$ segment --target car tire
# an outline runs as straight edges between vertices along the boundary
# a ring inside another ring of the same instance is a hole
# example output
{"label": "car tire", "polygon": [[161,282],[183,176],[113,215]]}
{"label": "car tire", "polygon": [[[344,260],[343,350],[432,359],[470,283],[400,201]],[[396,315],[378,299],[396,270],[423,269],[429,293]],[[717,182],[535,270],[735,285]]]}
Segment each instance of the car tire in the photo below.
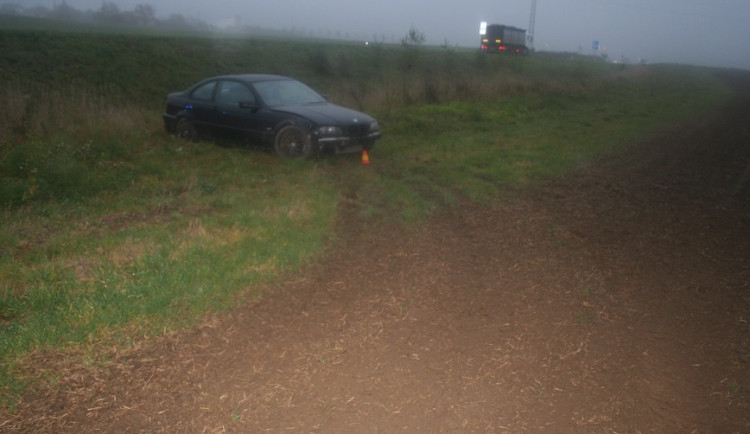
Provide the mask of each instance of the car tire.
{"label": "car tire", "polygon": [[179,138],[185,140],[192,141],[197,138],[197,132],[193,123],[188,117],[182,117],[178,119],[175,129],[175,135]]}
{"label": "car tire", "polygon": [[313,147],[309,136],[296,126],[292,125],[288,125],[279,130],[276,135],[274,145],[276,153],[280,156],[288,158],[301,159],[305,159],[310,158],[315,155],[315,150]]}

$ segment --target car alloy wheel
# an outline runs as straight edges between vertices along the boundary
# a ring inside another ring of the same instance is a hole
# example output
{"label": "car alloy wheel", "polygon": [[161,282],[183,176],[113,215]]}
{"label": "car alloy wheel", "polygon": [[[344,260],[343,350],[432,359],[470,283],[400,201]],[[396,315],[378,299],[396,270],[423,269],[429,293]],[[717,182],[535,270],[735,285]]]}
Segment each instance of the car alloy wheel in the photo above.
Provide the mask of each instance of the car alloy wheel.
{"label": "car alloy wheel", "polygon": [[175,134],[178,138],[191,141],[196,139],[197,133],[192,121],[187,118],[183,117],[178,120],[175,130]]}
{"label": "car alloy wheel", "polygon": [[275,141],[275,149],[278,155],[290,158],[311,158],[315,153],[309,137],[300,129],[292,124],[284,127],[277,133]]}

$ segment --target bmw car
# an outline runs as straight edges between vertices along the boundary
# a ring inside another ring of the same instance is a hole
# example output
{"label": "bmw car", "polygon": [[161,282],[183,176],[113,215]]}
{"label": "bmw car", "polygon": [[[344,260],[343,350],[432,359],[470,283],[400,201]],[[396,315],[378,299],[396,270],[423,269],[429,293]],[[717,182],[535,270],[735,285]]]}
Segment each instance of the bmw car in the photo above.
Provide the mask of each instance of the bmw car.
{"label": "bmw car", "polygon": [[285,76],[258,74],[216,76],[201,81],[186,90],[169,94],[163,119],[166,130],[183,139],[192,140],[200,136],[228,136],[262,144],[273,148],[280,156],[294,158],[310,158],[321,152],[346,153],[370,150],[381,134],[378,122],[369,115],[330,103],[325,98],[303,83]]}

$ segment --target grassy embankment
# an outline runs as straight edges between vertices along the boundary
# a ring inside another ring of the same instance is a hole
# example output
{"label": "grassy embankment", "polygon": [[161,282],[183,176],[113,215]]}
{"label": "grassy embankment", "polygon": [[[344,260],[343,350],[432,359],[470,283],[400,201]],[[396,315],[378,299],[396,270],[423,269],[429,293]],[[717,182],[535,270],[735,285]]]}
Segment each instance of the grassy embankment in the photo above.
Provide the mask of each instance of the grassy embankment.
{"label": "grassy embankment", "polygon": [[[231,38],[8,30],[0,31],[0,95],[6,106],[0,121],[0,392],[6,402],[28,383],[22,367],[29,354],[46,348],[92,355],[102,345],[127,345],[133,338],[191,326],[207,312],[225,309],[254,297],[257,285],[288,275],[314,260],[326,243],[331,246],[339,201],[356,199],[366,219],[396,212],[403,224],[415,224],[429,213],[465,199],[491,203],[506,187],[528,184],[554,176],[600,152],[642,138],[658,129],[706,109],[726,98],[726,90],[704,69],[661,66],[618,66],[584,60],[540,55],[522,58],[479,55],[473,50]],[[311,84],[333,101],[367,111],[378,118],[385,134],[371,155],[374,164],[362,168],[357,156],[333,156],[305,162],[283,161],[265,151],[179,141],[163,132],[160,116],[166,92],[181,89],[206,76],[237,72],[264,72],[291,75]]]}

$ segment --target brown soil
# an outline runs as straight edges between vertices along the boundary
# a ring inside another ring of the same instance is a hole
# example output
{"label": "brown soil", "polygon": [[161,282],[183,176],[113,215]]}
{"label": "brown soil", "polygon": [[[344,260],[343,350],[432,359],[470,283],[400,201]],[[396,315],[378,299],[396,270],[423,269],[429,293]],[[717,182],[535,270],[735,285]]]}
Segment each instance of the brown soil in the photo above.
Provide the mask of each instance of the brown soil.
{"label": "brown soil", "polygon": [[574,432],[578,433],[695,432],[750,433],[750,78],[738,72],[726,75],[737,91],[737,100],[720,111],[637,144],[539,188],[509,193],[506,199],[490,207],[466,206],[436,217],[414,231],[366,223],[346,209],[340,223],[342,241],[311,271],[263,291],[260,301],[208,321],[194,330],[147,340],[128,353],[111,352],[112,361],[104,367],[71,367],[54,354],[38,354],[38,363],[65,373],[60,389],[38,391],[24,398],[14,414],[0,414],[0,430],[31,432],[411,432]]}

